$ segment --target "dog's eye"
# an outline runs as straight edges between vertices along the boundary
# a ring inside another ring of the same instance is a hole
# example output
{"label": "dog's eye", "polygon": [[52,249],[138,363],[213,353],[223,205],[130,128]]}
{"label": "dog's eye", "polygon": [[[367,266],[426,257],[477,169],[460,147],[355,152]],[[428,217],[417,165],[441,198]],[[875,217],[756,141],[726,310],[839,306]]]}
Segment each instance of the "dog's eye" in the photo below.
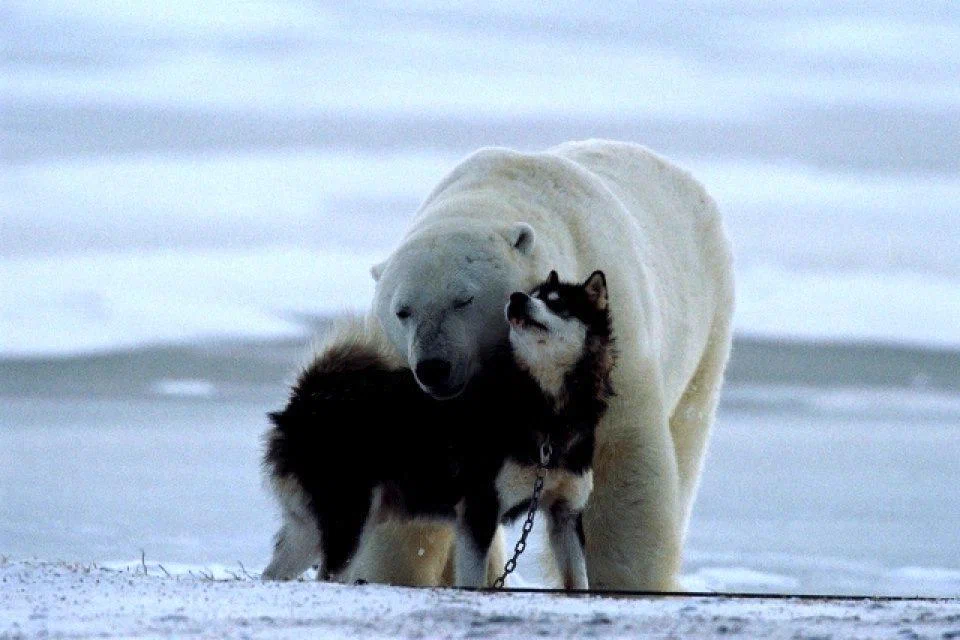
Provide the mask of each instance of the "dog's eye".
{"label": "dog's eye", "polygon": [[547,307],[553,311],[558,313],[565,310],[566,306],[562,299],[556,298],[548,298],[546,302]]}
{"label": "dog's eye", "polygon": [[470,305],[474,299],[473,295],[469,298],[455,301],[453,307],[458,310],[463,309]]}
{"label": "dog's eye", "polygon": [[396,317],[401,320],[404,320],[410,317],[411,313],[409,309],[404,307],[396,311]]}
{"label": "dog's eye", "polygon": [[546,303],[547,307],[554,311],[560,310],[566,306],[565,302],[561,297],[559,292],[555,290],[550,290],[540,297]]}

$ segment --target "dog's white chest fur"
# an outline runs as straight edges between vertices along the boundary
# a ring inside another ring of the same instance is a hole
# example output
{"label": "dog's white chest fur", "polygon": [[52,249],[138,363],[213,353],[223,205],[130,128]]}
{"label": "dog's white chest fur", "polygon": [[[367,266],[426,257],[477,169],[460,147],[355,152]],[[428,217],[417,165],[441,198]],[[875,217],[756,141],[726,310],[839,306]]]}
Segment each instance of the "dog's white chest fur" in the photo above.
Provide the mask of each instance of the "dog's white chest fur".
{"label": "dog's white chest fur", "polygon": [[[574,511],[581,511],[585,506],[593,487],[593,471],[589,470],[581,474],[577,474],[561,469],[548,469],[545,476],[541,504],[546,506],[562,500]],[[495,484],[504,511],[532,497],[536,474],[536,467],[521,465],[513,461],[507,461],[498,473]]]}

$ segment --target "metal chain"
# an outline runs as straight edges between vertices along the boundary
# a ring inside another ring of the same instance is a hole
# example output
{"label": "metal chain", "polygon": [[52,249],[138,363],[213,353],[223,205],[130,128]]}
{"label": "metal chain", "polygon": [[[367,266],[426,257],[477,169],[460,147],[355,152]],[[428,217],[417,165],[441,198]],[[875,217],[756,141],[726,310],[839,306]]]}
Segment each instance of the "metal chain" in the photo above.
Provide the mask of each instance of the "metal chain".
{"label": "metal chain", "polygon": [[505,563],[503,573],[494,581],[493,589],[504,589],[505,580],[516,568],[518,558],[526,548],[526,540],[533,528],[535,515],[539,507],[539,503],[545,480],[546,469],[552,454],[552,448],[548,440],[541,445],[540,452],[540,460],[536,468],[536,477],[531,500],[526,519],[523,525],[520,537],[515,546],[513,557]]}

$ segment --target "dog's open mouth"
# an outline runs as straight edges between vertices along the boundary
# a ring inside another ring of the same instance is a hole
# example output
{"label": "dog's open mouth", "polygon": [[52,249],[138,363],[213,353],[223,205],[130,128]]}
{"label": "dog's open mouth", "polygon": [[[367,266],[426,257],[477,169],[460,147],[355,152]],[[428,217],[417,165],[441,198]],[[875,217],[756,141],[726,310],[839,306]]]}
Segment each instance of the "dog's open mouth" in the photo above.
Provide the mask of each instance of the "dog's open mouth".
{"label": "dog's open mouth", "polygon": [[528,328],[532,328],[544,332],[550,332],[547,326],[531,318],[527,317],[514,316],[509,319],[511,326],[519,330],[523,330]]}

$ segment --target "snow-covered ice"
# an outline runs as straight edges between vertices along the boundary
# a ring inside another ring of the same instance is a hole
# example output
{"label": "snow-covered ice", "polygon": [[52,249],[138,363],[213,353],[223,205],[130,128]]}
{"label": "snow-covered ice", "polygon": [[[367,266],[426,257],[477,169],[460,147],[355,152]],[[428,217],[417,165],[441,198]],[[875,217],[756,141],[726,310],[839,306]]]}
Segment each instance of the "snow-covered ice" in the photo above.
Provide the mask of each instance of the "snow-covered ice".
{"label": "snow-covered ice", "polygon": [[[252,250],[159,249],[0,259],[0,353],[9,356],[66,355],[151,344],[179,343],[216,338],[277,338],[307,335],[309,328],[303,317],[365,311],[374,291],[368,268],[386,256],[388,250],[312,249],[279,246]],[[865,271],[831,272],[745,265],[738,270],[738,308],[735,328],[742,335],[766,338],[835,341],[853,340],[952,348],[960,346],[960,279],[912,272],[890,273]]]}
{"label": "snow-covered ice", "polygon": [[[368,268],[386,255],[399,238],[419,199],[456,159],[450,154],[306,154],[168,160],[135,160],[24,165],[4,174],[6,257],[0,256],[0,353],[10,356],[68,354],[143,344],[181,342],[201,338],[289,336],[306,334],[296,317],[366,309],[373,290]],[[734,165],[691,161],[723,205],[737,254],[738,302],[736,330],[743,335],[821,340],[858,340],[960,347],[960,263],[960,229],[948,216],[960,200],[960,180],[914,178],[878,181],[874,177],[805,171],[773,164]],[[81,253],[69,250],[77,241],[90,248]]]}
{"label": "snow-covered ice", "polygon": [[471,592],[446,589],[415,589],[373,585],[349,586],[308,582],[262,584],[248,577],[238,566],[221,574],[183,568],[175,573],[156,564],[135,565],[122,569],[72,563],[0,561],[0,634],[4,637],[142,638],[186,636],[284,638],[350,637],[447,638],[474,637],[518,638],[545,637],[729,637],[764,638],[823,637],[844,638],[885,637],[960,638],[960,600],[874,601],[851,600],[745,599],[725,596],[612,598],[524,593]]}
{"label": "snow-covered ice", "polygon": [[216,394],[216,386],[208,380],[193,378],[164,378],[153,383],[152,388],[158,395],[189,397],[210,397]]}
{"label": "snow-covered ice", "polygon": [[298,314],[332,315],[362,308],[372,295],[373,285],[368,269],[380,255],[343,249],[317,250],[270,247],[253,251],[184,249],[71,254],[0,260],[0,352],[8,356],[68,355],[147,345],[242,337],[275,338],[307,335],[307,329]]}

